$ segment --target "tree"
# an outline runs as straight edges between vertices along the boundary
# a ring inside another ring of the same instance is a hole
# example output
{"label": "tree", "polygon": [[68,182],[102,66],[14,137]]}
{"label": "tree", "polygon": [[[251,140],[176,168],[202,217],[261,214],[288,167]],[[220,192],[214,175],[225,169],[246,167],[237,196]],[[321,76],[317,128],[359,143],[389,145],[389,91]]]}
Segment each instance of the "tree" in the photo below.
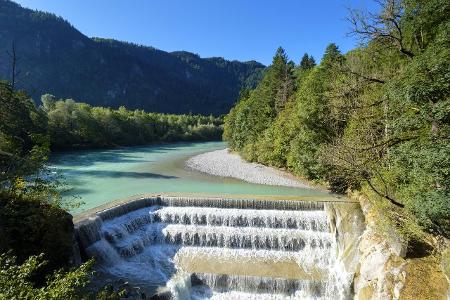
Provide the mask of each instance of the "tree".
{"label": "tree", "polygon": [[294,84],[294,75],[293,73],[294,67],[293,63],[288,61],[288,57],[283,48],[279,47],[275,55],[271,68],[273,68],[275,75],[275,84],[278,85],[275,97],[275,107],[277,112],[280,112],[284,107],[288,99],[293,92],[295,87]]}
{"label": "tree", "polygon": [[344,57],[343,56],[338,47],[335,43],[331,43],[326,47],[324,55],[321,61],[321,65],[323,69],[324,68],[328,69],[342,62]]}
{"label": "tree", "polygon": [[[334,158],[334,165],[345,174],[354,174],[349,177],[367,184],[372,192],[398,207],[403,208],[413,213],[422,226],[433,232],[448,236],[450,231],[448,221],[445,216],[450,213],[448,171],[450,165],[448,141],[449,131],[449,84],[446,74],[449,68],[450,53],[448,49],[450,26],[447,16],[450,9],[450,5],[445,1],[413,1],[383,2],[385,12],[377,18],[388,18],[394,14],[396,18],[388,20],[393,26],[388,33],[376,27],[372,28],[374,35],[363,52],[370,55],[348,68],[350,75],[357,75],[363,92],[357,97],[359,104],[355,106],[350,123],[342,137],[334,142],[334,146],[326,152]],[[379,53],[369,54],[375,49]],[[373,80],[373,78],[383,78],[383,80]]]}
{"label": "tree", "polygon": [[411,58],[414,57],[414,54],[405,40],[405,36],[404,29],[401,23],[401,19],[404,12],[404,1],[400,0],[379,0],[380,8],[380,13],[363,12],[355,10],[351,10],[348,19],[353,26],[353,30],[351,33],[361,38],[361,40],[366,42],[371,41],[377,42],[394,46],[402,53]]}
{"label": "tree", "polygon": [[49,142],[46,133],[46,125],[47,121],[45,115],[35,108],[30,98],[24,92],[14,92],[10,83],[0,83],[0,184],[6,184],[9,188],[13,190],[17,187],[18,179],[28,175],[35,174],[42,166],[45,162],[48,155],[48,150]]}
{"label": "tree", "polygon": [[300,62],[300,63],[299,67],[302,71],[311,69],[316,66],[316,64],[315,59],[311,56],[310,56],[306,53],[305,53],[302,58]]}
{"label": "tree", "polygon": [[[301,176],[327,182],[332,190],[343,193],[349,190],[361,190],[379,205],[385,208],[393,226],[399,226],[409,237],[418,238],[418,224],[430,232],[449,237],[450,231],[448,217],[450,210],[450,142],[450,78],[447,73],[450,68],[450,20],[450,2],[442,0],[382,0],[380,13],[351,12],[350,20],[354,26],[353,33],[359,35],[365,43],[343,56],[336,44],[329,44],[319,65],[311,67],[310,57],[305,53],[297,70],[293,92],[287,98],[277,93],[283,85],[282,69],[287,65],[287,56],[282,49],[278,50],[262,81],[246,100],[238,102],[225,120],[226,136],[232,148],[239,151],[245,158],[288,169]],[[274,94],[276,101],[271,101]]]}
{"label": "tree", "polygon": [[43,107],[44,111],[48,112],[54,109],[57,100],[56,97],[50,94],[45,94],[41,96],[41,100]]}
{"label": "tree", "polygon": [[17,65],[20,59],[18,58],[17,53],[16,45],[15,41],[13,41],[11,47],[11,51],[8,51],[7,53],[10,59],[11,63],[11,69],[10,82],[11,88],[14,92],[16,85],[17,81],[17,77],[21,74],[20,73],[17,68]]}
{"label": "tree", "polygon": [[122,106],[117,110],[101,107],[93,107],[84,103],[78,103],[73,100],[56,100],[52,95],[43,95],[42,100],[42,108],[48,119],[48,128],[52,145],[52,149],[61,150],[76,148],[90,148],[113,147],[119,145],[127,146],[148,144],[159,141],[180,140],[204,140],[219,139],[222,133],[222,118],[210,116],[190,115],[168,115],[152,113],[137,110],[131,111]]}
{"label": "tree", "polygon": [[232,149],[241,150],[246,158],[252,160],[257,160],[257,154],[253,149],[260,134],[265,131],[276,118],[278,113],[283,110],[289,98],[293,93],[295,89],[295,78],[293,74],[294,66],[292,62],[288,61],[288,57],[283,48],[279,47],[274,55],[272,63],[265,73],[263,78],[256,88],[252,92],[245,95],[230,112],[230,114],[225,124],[225,133],[224,137],[228,140]]}

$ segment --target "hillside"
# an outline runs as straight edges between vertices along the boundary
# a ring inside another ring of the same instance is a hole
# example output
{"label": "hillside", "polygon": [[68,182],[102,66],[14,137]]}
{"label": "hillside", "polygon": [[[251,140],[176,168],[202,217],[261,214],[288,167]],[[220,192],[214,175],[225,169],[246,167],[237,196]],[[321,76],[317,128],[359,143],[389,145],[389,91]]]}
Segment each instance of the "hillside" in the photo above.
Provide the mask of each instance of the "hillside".
{"label": "hillside", "polygon": [[380,15],[362,16],[359,10],[351,13],[353,32],[366,40],[365,44],[343,54],[335,44],[330,43],[317,67],[306,54],[299,65],[293,66],[282,47],[278,50],[257,88],[242,95],[241,99],[225,118],[224,135],[230,148],[248,160],[286,169],[301,177],[323,182],[336,192],[361,191],[385,210],[381,215],[391,228],[396,228],[409,239],[420,237],[420,229],[450,238],[450,179],[449,175],[450,165],[450,47],[450,2],[439,0],[427,1],[383,2]]}
{"label": "hillside", "polygon": [[52,14],[28,9],[8,0],[0,0],[0,79],[11,79],[11,59],[8,55],[14,41],[18,60],[16,66],[19,72],[17,79],[17,87],[28,91],[36,101],[42,94],[49,93],[59,98],[71,98],[94,105],[116,108],[123,105],[130,109],[138,108],[156,112],[179,113],[223,114],[228,112],[243,87],[254,87],[261,77],[264,66],[256,61],[245,62],[229,61],[219,58],[200,58],[197,54],[181,51],[170,53],[153,48],[108,39],[90,38],[81,33],[65,20]]}

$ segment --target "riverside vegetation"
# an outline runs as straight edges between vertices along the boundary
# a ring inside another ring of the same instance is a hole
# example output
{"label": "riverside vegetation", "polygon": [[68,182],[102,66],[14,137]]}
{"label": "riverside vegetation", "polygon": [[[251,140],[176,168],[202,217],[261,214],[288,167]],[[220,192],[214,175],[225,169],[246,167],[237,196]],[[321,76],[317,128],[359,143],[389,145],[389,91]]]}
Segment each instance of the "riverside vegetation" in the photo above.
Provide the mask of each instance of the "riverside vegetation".
{"label": "riverside vegetation", "polygon": [[71,100],[57,100],[51,95],[42,96],[42,106],[36,107],[26,93],[13,90],[11,82],[0,82],[0,164],[0,254],[0,295],[0,299],[78,299],[82,297],[90,297],[114,299],[121,295],[117,292],[96,291],[85,288],[90,281],[92,261],[87,263],[76,269],[72,269],[73,225],[71,216],[67,211],[73,203],[64,202],[57,191],[61,184],[47,175],[46,163],[51,149],[56,150],[136,145],[166,141],[207,140],[220,138],[222,131],[221,118],[189,115],[169,115],[136,111],[129,111],[123,108],[117,110],[91,106]]}
{"label": "riverside vegetation", "polygon": [[417,251],[416,245],[425,239],[424,231],[449,238],[450,194],[450,46],[450,2],[441,0],[406,0],[402,1],[379,1],[382,6],[379,14],[350,11],[349,19],[353,28],[352,33],[362,38],[362,45],[343,55],[334,43],[328,46],[320,63],[316,65],[313,58],[305,54],[298,66],[291,62],[282,48],[278,49],[262,80],[255,89],[242,92],[240,100],[225,118],[224,136],[232,150],[237,151],[248,160],[287,169],[300,176],[327,183],[333,191],[361,190],[379,209],[380,228],[396,228],[410,245],[410,251]]}
{"label": "riverside vegetation", "polygon": [[124,106],[116,110],[102,107],[93,107],[84,103],[78,103],[73,100],[56,100],[54,96],[47,94],[42,97],[42,105],[41,112],[47,121],[47,127],[52,149],[59,150],[64,150],[76,148],[100,148],[116,146],[127,146],[142,145],[157,142],[190,141],[220,140],[223,131],[222,127],[223,119],[220,117],[196,115],[181,115],[154,113],[148,113],[141,110],[129,111]]}

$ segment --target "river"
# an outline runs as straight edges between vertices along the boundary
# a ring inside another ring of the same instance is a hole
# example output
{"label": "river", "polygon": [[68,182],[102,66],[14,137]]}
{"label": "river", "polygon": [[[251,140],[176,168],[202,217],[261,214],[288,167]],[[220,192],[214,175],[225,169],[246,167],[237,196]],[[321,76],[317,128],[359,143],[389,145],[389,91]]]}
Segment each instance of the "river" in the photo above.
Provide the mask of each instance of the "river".
{"label": "river", "polygon": [[254,184],[235,179],[211,176],[185,167],[185,162],[188,158],[201,153],[226,148],[226,142],[202,142],[200,143],[175,143],[104,150],[75,151],[56,154],[52,157],[50,168],[55,172],[62,176],[69,190],[63,193],[65,199],[71,200],[75,196],[74,201],[84,203],[79,207],[71,212],[75,214],[118,199],[140,194],[169,194],[173,195],[191,193],[209,195],[278,195],[301,196],[325,196],[326,193],[319,190],[273,186]]}

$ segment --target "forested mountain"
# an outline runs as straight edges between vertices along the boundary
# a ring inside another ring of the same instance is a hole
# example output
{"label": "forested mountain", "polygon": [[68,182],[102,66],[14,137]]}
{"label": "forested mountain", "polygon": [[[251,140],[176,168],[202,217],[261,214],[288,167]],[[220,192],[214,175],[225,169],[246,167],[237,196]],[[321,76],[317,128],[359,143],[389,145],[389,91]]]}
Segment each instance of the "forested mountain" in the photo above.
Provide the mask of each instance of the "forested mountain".
{"label": "forested mountain", "polygon": [[342,192],[359,190],[380,206],[380,219],[386,220],[389,228],[397,227],[409,237],[418,238],[418,227],[448,237],[450,233],[450,142],[450,20],[450,2],[443,0],[380,1],[381,13],[377,15],[354,11],[350,14],[354,32],[365,44],[343,55],[335,44],[330,44],[318,66],[308,55],[304,56],[299,66],[293,66],[283,49],[279,49],[257,88],[243,94],[239,102],[225,119],[224,136],[232,149],[240,152],[246,159],[287,169],[300,176],[328,183],[333,190]]}
{"label": "forested mountain", "polygon": [[183,51],[169,53],[153,48],[108,39],[88,38],[63,19],[52,14],[27,9],[9,0],[0,0],[0,79],[12,80],[12,65],[13,43],[17,59],[15,80],[17,88],[24,89],[37,101],[43,94],[50,93],[59,98],[71,98],[94,105],[117,108],[123,105],[130,109],[143,109],[156,112],[181,113],[222,114],[227,113],[238,97],[240,90],[245,87],[254,87],[259,80],[264,69],[263,65],[254,61],[245,62],[229,61],[217,57],[211,58],[201,58],[195,54]]}

